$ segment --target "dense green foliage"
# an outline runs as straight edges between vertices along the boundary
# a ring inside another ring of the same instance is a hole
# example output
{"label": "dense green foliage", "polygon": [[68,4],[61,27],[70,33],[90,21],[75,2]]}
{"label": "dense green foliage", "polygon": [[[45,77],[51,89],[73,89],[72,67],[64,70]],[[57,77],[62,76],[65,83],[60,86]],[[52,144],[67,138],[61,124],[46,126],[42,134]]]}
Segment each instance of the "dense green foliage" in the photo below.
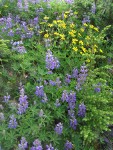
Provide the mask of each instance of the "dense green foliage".
{"label": "dense green foliage", "polygon": [[[92,5],[94,1],[86,1],[80,0],[76,1],[72,4],[67,2],[41,2],[34,4],[32,2],[22,1],[22,7],[18,2],[20,1],[6,0],[0,2],[0,84],[0,135],[0,144],[3,150],[18,150],[31,149],[33,143],[35,139],[39,139],[44,150],[48,150],[46,145],[51,143],[55,150],[71,150],[100,150],[108,147],[104,146],[112,143],[112,138],[106,143],[105,138],[105,133],[108,133],[113,122],[113,113],[112,109],[113,105],[113,79],[112,75],[113,71],[112,64],[113,31],[112,22],[113,22],[112,13],[113,2],[110,0],[95,1],[96,12],[91,12]],[[22,137],[24,137],[28,143],[27,147],[22,149],[18,145]],[[72,148],[68,148],[64,146],[67,140],[72,143]],[[60,135],[55,127],[60,123],[62,124],[60,132]],[[11,115],[14,115],[15,121],[11,124]],[[63,95],[66,91],[67,97],[63,99]],[[80,111],[81,104],[85,109]],[[22,112],[23,107],[27,107]],[[43,87],[43,90],[37,91]],[[75,70],[77,71],[75,76]],[[70,110],[71,116],[69,113]]]}

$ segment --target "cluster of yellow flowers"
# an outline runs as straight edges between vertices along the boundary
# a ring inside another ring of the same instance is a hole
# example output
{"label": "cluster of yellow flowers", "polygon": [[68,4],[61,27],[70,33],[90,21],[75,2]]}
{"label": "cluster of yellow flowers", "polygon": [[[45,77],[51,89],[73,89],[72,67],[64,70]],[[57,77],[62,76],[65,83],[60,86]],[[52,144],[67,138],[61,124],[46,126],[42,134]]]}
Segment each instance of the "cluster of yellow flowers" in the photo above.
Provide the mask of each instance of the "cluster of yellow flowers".
{"label": "cluster of yellow flowers", "polygon": [[[64,19],[54,20],[53,19],[52,23],[48,22],[49,18],[50,17],[45,16],[44,19],[45,21],[46,19],[46,24],[42,22],[42,24],[46,25],[46,30],[47,28],[48,32],[40,31],[40,33],[45,33],[43,37],[47,39],[58,40],[58,42],[56,42],[62,49],[62,44],[63,44],[70,49],[74,50],[77,53],[82,54],[80,55],[87,54],[94,54],[98,52],[104,52],[96,45],[98,45],[96,37],[93,33],[94,32],[99,32],[99,29],[96,27],[90,24],[84,23],[81,28],[78,28],[77,24],[76,24],[73,22],[68,21],[68,19],[70,11],[68,11],[64,13]],[[88,59],[87,62],[90,62],[90,59]],[[60,41],[64,41],[62,42],[60,44]]]}

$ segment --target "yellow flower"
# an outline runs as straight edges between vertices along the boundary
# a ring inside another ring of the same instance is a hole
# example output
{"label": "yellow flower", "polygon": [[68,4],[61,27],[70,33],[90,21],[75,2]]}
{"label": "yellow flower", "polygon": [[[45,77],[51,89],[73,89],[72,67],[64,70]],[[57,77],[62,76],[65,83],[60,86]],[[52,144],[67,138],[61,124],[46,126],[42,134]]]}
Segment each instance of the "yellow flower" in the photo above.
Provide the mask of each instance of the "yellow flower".
{"label": "yellow flower", "polygon": [[82,32],[84,32],[84,29],[82,28],[79,30]]}
{"label": "yellow flower", "polygon": [[66,29],[66,24],[65,23],[61,23],[59,24],[58,25],[58,26],[64,29]]}
{"label": "yellow flower", "polygon": [[67,18],[68,17],[65,13],[64,16],[64,18]]}
{"label": "yellow flower", "polygon": [[79,40],[75,39],[72,39],[72,44],[77,44],[75,43]]}
{"label": "yellow flower", "polygon": [[89,25],[89,26],[92,30],[94,27],[93,25]]}
{"label": "yellow flower", "polygon": [[95,48],[93,49],[94,53],[97,52],[97,49]]}
{"label": "yellow flower", "polygon": [[74,37],[76,32],[75,30],[72,30],[68,33],[73,37]]}
{"label": "yellow flower", "polygon": [[97,48],[99,47],[95,44],[94,47]]}
{"label": "yellow flower", "polygon": [[78,32],[78,36],[81,36],[80,32],[79,34]]}
{"label": "yellow flower", "polygon": [[57,24],[57,21],[55,20],[52,21],[54,22],[52,23]]}
{"label": "yellow flower", "polygon": [[84,48],[83,46],[81,47],[84,53],[88,52],[87,51],[86,48]]}
{"label": "yellow flower", "polygon": [[103,50],[101,49],[100,48],[100,52],[103,53]]}
{"label": "yellow flower", "polygon": [[84,52],[80,52],[81,56],[83,53]]}
{"label": "yellow flower", "polygon": [[54,35],[58,35],[56,36],[61,35],[57,32],[54,32]]}
{"label": "yellow flower", "polygon": [[90,37],[88,36],[87,35],[85,39],[87,40],[90,40]]}
{"label": "yellow flower", "polygon": [[61,38],[61,40],[65,40],[65,35],[63,34],[59,34]]}
{"label": "yellow flower", "polygon": [[78,48],[77,47],[73,47],[72,49],[77,52],[78,50]]}
{"label": "yellow flower", "polygon": [[46,16],[45,15],[44,20],[48,20],[50,18]]}
{"label": "yellow flower", "polygon": [[54,25],[49,23],[48,26],[51,27]]}
{"label": "yellow flower", "polygon": [[79,44],[83,45],[84,44],[83,41],[82,42],[80,39]]}
{"label": "yellow flower", "polygon": [[48,32],[47,34],[44,35],[44,38],[48,38],[49,36]]}
{"label": "yellow flower", "polygon": [[90,59],[88,59],[85,61],[89,63],[90,61]]}
{"label": "yellow flower", "polygon": [[96,27],[93,28],[93,29],[98,32],[99,32],[98,28]]}
{"label": "yellow flower", "polygon": [[63,23],[65,22],[61,20],[57,20],[57,23]]}
{"label": "yellow flower", "polygon": [[83,25],[87,27],[88,26],[85,22]]}
{"label": "yellow flower", "polygon": [[75,25],[72,23],[70,24],[70,28],[74,28]]}

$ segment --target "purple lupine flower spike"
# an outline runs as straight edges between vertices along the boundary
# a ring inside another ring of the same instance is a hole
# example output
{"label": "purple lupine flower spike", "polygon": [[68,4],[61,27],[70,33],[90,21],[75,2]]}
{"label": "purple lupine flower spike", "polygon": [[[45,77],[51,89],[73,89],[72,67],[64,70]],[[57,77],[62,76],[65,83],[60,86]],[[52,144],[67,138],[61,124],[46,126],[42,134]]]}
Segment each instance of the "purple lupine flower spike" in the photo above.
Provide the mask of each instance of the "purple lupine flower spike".
{"label": "purple lupine flower spike", "polygon": [[92,14],[95,14],[96,12],[96,6],[95,1],[92,5],[91,10]]}
{"label": "purple lupine flower spike", "polygon": [[72,143],[67,140],[65,144],[65,150],[72,150],[73,146]]}
{"label": "purple lupine flower spike", "polygon": [[24,150],[28,148],[28,143],[25,138],[26,137],[22,137],[20,143],[19,145],[18,143],[18,146],[19,150]]}
{"label": "purple lupine flower spike", "polygon": [[78,76],[78,69],[74,68],[72,72],[72,78],[77,78]]}
{"label": "purple lupine flower spike", "polygon": [[19,125],[18,124],[15,117],[14,116],[13,114],[12,116],[11,114],[9,123],[8,127],[11,128],[15,128]]}
{"label": "purple lupine flower spike", "polygon": [[69,99],[68,94],[68,93],[65,89],[62,94],[61,100],[64,102],[64,101],[68,102],[68,97]]}
{"label": "purple lupine flower spike", "polygon": [[61,122],[57,124],[55,128],[55,132],[59,135],[61,135],[63,131],[63,124]]}
{"label": "purple lupine flower spike", "polygon": [[41,86],[36,86],[36,90],[35,94],[39,97],[40,97],[40,98],[44,96],[44,90],[42,89],[44,89],[43,85]]}
{"label": "purple lupine flower spike", "polygon": [[4,102],[7,103],[8,103],[8,102],[10,98],[10,94],[9,96],[7,92],[7,96],[4,96]]}
{"label": "purple lupine flower spike", "polygon": [[46,145],[46,150],[54,150],[54,148],[50,142],[50,145]]}
{"label": "purple lupine flower spike", "polygon": [[86,111],[86,107],[83,103],[79,105],[78,116],[83,117],[85,117]]}
{"label": "purple lupine flower spike", "polygon": [[46,63],[46,68],[49,70],[53,70],[60,67],[60,64],[57,58],[53,56],[52,52],[49,50],[48,50],[46,54],[46,61],[45,59]]}
{"label": "purple lupine flower spike", "polygon": [[37,138],[33,143],[33,145],[30,150],[43,150],[41,143]]}
{"label": "purple lupine flower spike", "polygon": [[28,104],[27,97],[25,94],[24,96],[20,96],[19,100],[18,109],[18,114],[20,114],[20,115],[24,113],[25,113],[26,109],[28,108]]}
{"label": "purple lupine flower spike", "polygon": [[76,130],[77,124],[77,120],[75,118],[71,118],[73,119],[70,119],[70,126],[75,130]]}

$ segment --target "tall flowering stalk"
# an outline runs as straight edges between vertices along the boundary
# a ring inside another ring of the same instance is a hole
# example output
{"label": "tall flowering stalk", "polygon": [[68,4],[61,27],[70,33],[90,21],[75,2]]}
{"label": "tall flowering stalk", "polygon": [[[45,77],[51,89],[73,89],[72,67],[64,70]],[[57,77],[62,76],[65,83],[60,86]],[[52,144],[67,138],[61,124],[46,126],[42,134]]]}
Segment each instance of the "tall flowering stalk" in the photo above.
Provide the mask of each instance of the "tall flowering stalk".
{"label": "tall flowering stalk", "polygon": [[76,89],[77,91],[81,90],[81,87],[85,81],[88,74],[87,73],[88,71],[86,66],[84,64],[82,67],[81,65],[80,71],[79,75],[78,73],[77,82]]}
{"label": "tall flowering stalk", "polygon": [[46,68],[49,70],[53,70],[60,67],[60,64],[57,58],[53,56],[52,52],[49,50],[47,50],[46,55],[46,61],[45,59],[46,63]]}
{"label": "tall flowering stalk", "polygon": [[7,103],[8,103],[9,99],[10,99],[10,95],[8,95],[8,92],[6,96],[4,96],[4,102]]}
{"label": "tall flowering stalk", "polygon": [[27,94],[26,96],[24,92],[24,88],[21,83],[20,91],[20,95],[18,107],[18,112],[17,113],[21,115],[21,114],[25,113],[27,108],[28,108],[28,104],[27,97],[28,99]]}
{"label": "tall flowering stalk", "polygon": [[19,125],[18,124],[15,117],[14,116],[13,114],[12,116],[11,114],[9,123],[8,127],[11,128],[15,128]]}
{"label": "tall flowering stalk", "polygon": [[78,116],[83,117],[85,117],[86,111],[86,107],[83,103],[79,105]]}
{"label": "tall flowering stalk", "polygon": [[61,135],[63,131],[63,124],[61,122],[57,124],[55,128],[55,132],[59,135]]}
{"label": "tall flowering stalk", "polygon": [[24,150],[28,148],[28,142],[27,142],[25,137],[22,137],[20,143],[19,145],[18,143],[18,149],[20,150]]}
{"label": "tall flowering stalk", "polygon": [[41,143],[37,138],[33,143],[33,145],[30,150],[43,150]]}

